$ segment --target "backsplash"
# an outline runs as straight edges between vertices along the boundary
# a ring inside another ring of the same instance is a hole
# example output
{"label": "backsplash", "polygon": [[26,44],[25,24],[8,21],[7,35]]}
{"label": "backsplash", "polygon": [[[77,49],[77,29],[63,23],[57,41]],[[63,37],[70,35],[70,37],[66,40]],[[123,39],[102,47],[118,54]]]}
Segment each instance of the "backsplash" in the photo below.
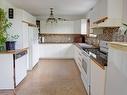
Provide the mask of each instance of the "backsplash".
{"label": "backsplash", "polygon": [[123,42],[127,42],[127,35],[122,34],[120,30],[119,32],[119,28],[104,28],[103,33],[104,34],[100,34],[96,36],[98,37],[86,37],[86,42],[90,44],[92,44],[96,46],[100,45],[99,44],[100,39],[101,40],[110,41]]}
{"label": "backsplash", "polygon": [[[96,36],[98,37],[89,37],[85,36],[85,39],[84,39],[86,43],[96,45],[94,46],[98,46],[101,39],[102,40],[107,41],[111,42],[109,41],[123,42],[127,42],[127,35],[124,35],[120,30],[119,32],[119,28],[104,28],[103,33],[104,34],[100,34]],[[40,39],[40,44],[42,41],[41,37],[45,38],[44,39],[44,42],[47,43],[69,43],[78,42],[82,42],[82,36],[79,34],[41,34]]]}
{"label": "backsplash", "polygon": [[40,39],[40,43],[43,43],[43,41],[41,41],[41,37],[45,38],[44,39],[44,43],[70,43],[77,42],[81,42],[82,39],[81,38],[79,34],[41,34]]}

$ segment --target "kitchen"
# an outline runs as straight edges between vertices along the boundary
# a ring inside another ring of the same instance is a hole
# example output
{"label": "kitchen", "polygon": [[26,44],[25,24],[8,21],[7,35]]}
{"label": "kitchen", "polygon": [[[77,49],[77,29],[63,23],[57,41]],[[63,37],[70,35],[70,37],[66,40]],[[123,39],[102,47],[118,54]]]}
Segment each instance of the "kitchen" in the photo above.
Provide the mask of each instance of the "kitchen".
{"label": "kitchen", "polygon": [[[0,95],[43,95],[41,94],[50,95],[114,95],[127,95],[126,87],[127,88],[126,80],[127,82],[127,73],[126,75],[127,67],[126,60],[127,54],[127,36],[126,31],[127,15],[126,6],[127,0],[98,0],[84,1],[80,0],[75,2],[71,0],[67,2],[64,0],[60,2],[56,0],[59,3],[52,2],[41,1],[35,2],[34,1],[29,4],[30,1],[25,1],[9,0],[0,0],[0,8],[4,9],[4,11],[8,13],[8,18],[12,25],[7,31],[13,38],[17,35],[20,36],[16,40],[15,46],[15,50],[1,50],[0,53]],[[63,1],[67,7],[61,12],[59,8],[63,7]],[[75,15],[80,14],[82,8],[82,15]],[[72,2],[72,6],[68,4]],[[54,19],[50,21],[50,17]],[[40,6],[43,8],[40,11]],[[12,14],[8,11],[13,11]],[[87,8],[83,7],[87,5]],[[12,39],[8,39],[9,42]],[[42,4],[40,3],[45,2]]]}

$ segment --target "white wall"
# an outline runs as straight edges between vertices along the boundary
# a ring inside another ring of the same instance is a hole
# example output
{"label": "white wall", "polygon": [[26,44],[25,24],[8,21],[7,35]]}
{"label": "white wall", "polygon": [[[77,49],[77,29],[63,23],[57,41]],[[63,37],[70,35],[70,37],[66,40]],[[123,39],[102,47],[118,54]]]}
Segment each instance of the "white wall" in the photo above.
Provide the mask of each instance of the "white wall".
{"label": "white wall", "polygon": [[123,0],[108,0],[108,4],[106,5],[108,5],[107,10],[108,8],[108,17],[112,18],[121,19],[122,17],[123,4]]}
{"label": "white wall", "polygon": [[123,19],[126,24],[127,22],[127,0],[123,0]]}
{"label": "white wall", "polygon": [[8,8],[13,8],[14,10],[14,19],[9,19],[9,20],[12,24],[12,25],[10,29],[8,29],[8,34],[13,35],[19,35],[19,37],[17,41],[16,42],[16,49],[23,48],[23,33],[24,29],[23,31],[23,25],[22,21],[25,20],[28,22],[35,24],[36,22],[36,18],[31,15],[23,10],[21,9],[19,9],[15,7],[5,0],[0,0],[0,7],[2,8],[7,12],[8,12]]}
{"label": "white wall", "polygon": [[91,23],[92,22],[96,20],[101,17],[107,16],[107,0],[98,0],[98,1],[94,8],[88,12],[88,13],[86,17],[91,19]]}
{"label": "white wall", "polygon": [[[8,30],[8,34],[12,35],[16,34],[14,35],[20,35],[20,37],[19,38],[16,44],[16,48],[22,47],[21,46],[22,41],[21,43],[22,35],[21,36],[20,33],[22,29],[22,25],[21,18],[22,20],[21,16],[20,11],[22,10],[18,9],[9,3],[5,0],[1,0],[0,2],[1,6],[0,4],[1,8],[2,8],[7,12],[8,12],[8,8],[13,8],[14,10],[14,19],[9,19],[9,20],[12,24],[11,28]],[[19,12],[17,12],[18,10]]]}
{"label": "white wall", "polygon": [[114,18],[121,19],[122,18],[123,0],[99,0],[93,9],[94,10],[90,10],[87,15],[86,17],[91,19],[91,22],[95,21],[99,18],[107,16],[110,18]]}

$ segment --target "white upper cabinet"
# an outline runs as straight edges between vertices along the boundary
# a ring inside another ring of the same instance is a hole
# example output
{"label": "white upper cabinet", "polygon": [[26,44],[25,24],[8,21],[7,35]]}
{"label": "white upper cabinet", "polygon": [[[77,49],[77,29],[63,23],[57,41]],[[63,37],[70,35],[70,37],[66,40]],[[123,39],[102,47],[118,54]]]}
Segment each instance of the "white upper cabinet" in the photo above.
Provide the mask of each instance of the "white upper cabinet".
{"label": "white upper cabinet", "polygon": [[73,30],[73,21],[64,21],[53,24],[46,23],[46,21],[41,21],[41,33],[55,34],[75,34],[75,32]]}
{"label": "white upper cabinet", "polygon": [[87,19],[80,19],[82,20],[78,20],[74,21],[74,32],[78,34],[84,34],[82,35],[87,34]]}
{"label": "white upper cabinet", "polygon": [[74,32],[79,33],[80,35],[81,27],[81,20],[77,20],[75,21],[74,22]]}
{"label": "white upper cabinet", "polygon": [[87,19],[81,19],[81,34],[87,34],[88,30],[87,32]]}
{"label": "white upper cabinet", "polygon": [[65,21],[59,22],[55,24],[48,24],[44,21],[41,21],[41,33],[45,33],[56,34],[87,34],[87,20],[85,19],[80,19],[82,20],[70,21]]}

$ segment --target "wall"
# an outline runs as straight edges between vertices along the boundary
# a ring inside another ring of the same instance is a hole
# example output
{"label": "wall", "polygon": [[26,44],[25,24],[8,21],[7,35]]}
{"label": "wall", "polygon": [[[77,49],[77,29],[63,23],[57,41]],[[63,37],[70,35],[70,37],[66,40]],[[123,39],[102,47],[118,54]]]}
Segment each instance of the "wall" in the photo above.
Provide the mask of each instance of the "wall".
{"label": "wall", "polygon": [[123,0],[123,20],[126,24],[127,22],[127,0]]}
{"label": "wall", "polygon": [[[18,37],[18,39],[16,43],[16,48],[18,48],[22,47],[22,43],[21,45],[22,41],[22,34],[21,36],[20,34],[22,29],[22,25],[21,18],[22,20],[21,16],[20,11],[22,10],[18,9],[9,3],[5,0],[1,0],[2,3],[0,3],[1,4],[1,8],[3,8],[7,13],[8,9],[9,8],[13,8],[14,10],[14,19],[10,19],[8,20],[12,23],[12,27],[11,28],[7,30],[8,34],[12,35],[16,34],[14,35],[20,35],[19,39]],[[17,12],[18,10],[19,12]]]}
{"label": "wall", "polygon": [[[36,22],[36,18],[31,15],[23,10],[15,7],[16,6],[11,5],[7,0],[0,0],[0,7],[2,8],[7,12],[8,12],[8,8],[13,8],[14,10],[14,19],[9,19],[9,20],[12,24],[11,28],[7,30],[8,34],[13,35],[19,35],[19,37],[16,42],[16,49],[19,49],[23,47],[23,33],[24,29],[23,31],[23,25],[22,20],[25,20],[26,18],[27,22],[33,22],[34,25]],[[9,38],[8,40],[10,40]]]}
{"label": "wall", "polygon": [[86,18],[90,18],[91,22],[92,24],[92,22],[97,20],[99,18],[105,16],[107,16],[107,0],[98,0],[98,1],[94,8],[90,10],[86,16]]}
{"label": "wall", "polygon": [[110,18],[122,19],[122,14],[123,4],[123,0],[98,0],[98,1],[94,8],[88,12],[88,13],[86,17],[91,19],[91,23],[92,25],[93,21],[95,21],[99,18],[107,16]]}
{"label": "wall", "polygon": [[123,4],[123,0],[108,0],[107,8],[108,14],[107,13],[108,17],[113,18],[122,19],[122,14]]}

